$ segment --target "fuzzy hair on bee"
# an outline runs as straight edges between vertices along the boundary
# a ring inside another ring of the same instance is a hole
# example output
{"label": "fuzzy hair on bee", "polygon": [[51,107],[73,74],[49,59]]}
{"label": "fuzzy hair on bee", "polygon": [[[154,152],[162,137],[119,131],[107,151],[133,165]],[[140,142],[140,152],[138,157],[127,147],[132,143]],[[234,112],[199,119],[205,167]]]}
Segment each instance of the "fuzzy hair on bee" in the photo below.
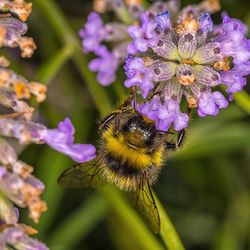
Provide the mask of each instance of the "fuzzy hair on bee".
{"label": "fuzzy hair on bee", "polygon": [[151,186],[155,183],[166,159],[168,149],[174,149],[178,147],[182,141],[184,136],[184,130],[179,133],[176,143],[168,142],[169,134],[174,134],[171,132],[165,132],[157,130],[154,122],[141,114],[132,106],[128,104],[132,101],[130,99],[125,101],[123,105],[104,118],[100,125],[100,136],[97,154],[97,158],[93,161],[77,165],[63,172],[59,179],[59,183],[66,187],[80,187],[93,186],[102,181],[114,184],[122,190],[131,192],[134,196],[137,205],[150,220],[155,232],[158,232],[160,227],[160,220],[158,210],[152,194]]}

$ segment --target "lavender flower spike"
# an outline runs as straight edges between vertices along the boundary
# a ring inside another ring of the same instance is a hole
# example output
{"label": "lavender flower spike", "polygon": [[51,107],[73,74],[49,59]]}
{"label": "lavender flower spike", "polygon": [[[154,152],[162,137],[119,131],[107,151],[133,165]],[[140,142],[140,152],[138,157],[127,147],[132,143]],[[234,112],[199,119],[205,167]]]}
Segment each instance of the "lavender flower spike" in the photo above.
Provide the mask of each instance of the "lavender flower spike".
{"label": "lavender flower spike", "polygon": [[[142,13],[141,16],[141,23],[142,23],[141,27],[139,26],[130,26],[127,30],[129,34],[134,40],[128,47],[128,53],[132,54],[136,54],[138,52],[146,52],[151,44],[156,42],[155,41],[156,35],[154,30],[157,26],[157,24],[152,21],[146,13]],[[159,25],[162,26],[163,24]]]}
{"label": "lavender flower spike", "polygon": [[[188,114],[182,113],[180,108],[182,99],[186,99],[186,103],[189,108],[197,108],[198,115],[202,117],[208,115],[217,115],[220,109],[228,107],[228,100],[232,101],[234,93],[242,90],[246,82],[246,77],[250,72],[250,40],[245,37],[247,33],[247,27],[241,21],[224,16],[222,25],[215,26],[209,13],[200,13],[197,5],[195,10],[190,6],[185,9],[171,23],[169,17],[170,13],[167,11],[152,18],[146,18],[146,13],[141,15],[141,26],[132,26],[128,28],[129,33],[134,40],[128,47],[128,51],[134,53],[133,58],[129,57],[125,62],[125,71],[127,79],[124,83],[126,87],[136,86],[137,91],[145,100],[142,104],[138,106],[138,110],[145,115],[154,120],[158,129],[163,130],[168,130],[173,123],[174,130],[180,130],[188,126]],[[228,94],[227,98],[220,92],[213,89],[221,85],[226,85]],[[155,97],[156,93],[159,97]],[[153,112],[149,111],[153,108]]]}
{"label": "lavender flower spike", "polygon": [[61,122],[59,122],[58,127],[59,128],[53,129],[44,129],[40,131],[37,132],[39,132],[39,136],[38,137],[46,142],[49,146],[58,151],[69,156],[75,161],[80,163],[88,161],[94,159],[96,150],[94,146],[89,144],[73,144],[74,142],[74,133],[75,131],[73,126],[69,118],[65,118],[65,120]]}
{"label": "lavender flower spike", "polygon": [[108,85],[115,80],[115,73],[119,65],[119,59],[116,55],[116,54],[110,52],[106,47],[103,45],[96,49],[96,53],[99,57],[94,59],[89,63],[89,67],[92,71],[97,72],[97,80],[104,86]]}
{"label": "lavender flower spike", "polygon": [[99,14],[95,12],[91,12],[88,17],[87,22],[84,27],[79,32],[80,37],[83,39],[82,43],[85,54],[86,53],[93,51],[94,51],[98,48],[100,44],[107,36],[107,31],[104,26],[102,19],[101,19]]}
{"label": "lavender flower spike", "polygon": [[0,249],[9,249],[9,247],[14,248],[12,249],[22,250],[26,249],[27,250],[48,250],[47,246],[44,244],[35,239],[30,238],[26,233],[19,228],[17,227],[12,226],[5,229],[4,229],[2,233],[0,233]]}
{"label": "lavender flower spike", "polygon": [[[133,23],[140,24],[140,15],[145,9],[141,1],[132,1],[120,0],[118,1],[103,1],[98,5],[96,0],[93,5],[95,12],[90,13],[84,26],[80,31],[79,35],[82,40],[83,53],[87,53],[92,52],[98,57],[90,62],[89,67],[90,71],[97,72],[97,80],[101,85],[106,86],[114,82],[116,78],[116,72],[120,65],[123,64],[127,54],[127,46],[132,41],[127,31],[129,25]],[[147,49],[148,39],[154,37],[153,33],[155,24],[152,25],[150,20],[148,18],[148,23],[142,30],[138,24],[135,28],[130,29],[131,34],[138,38],[133,49],[131,46],[131,50],[138,50],[142,51]],[[148,7],[147,11],[154,13],[162,12],[169,6],[171,10],[172,3],[165,3],[158,0]],[[108,23],[104,24],[99,13],[103,14],[108,10],[114,12],[115,16],[114,20]],[[147,20],[147,15],[144,16]]]}

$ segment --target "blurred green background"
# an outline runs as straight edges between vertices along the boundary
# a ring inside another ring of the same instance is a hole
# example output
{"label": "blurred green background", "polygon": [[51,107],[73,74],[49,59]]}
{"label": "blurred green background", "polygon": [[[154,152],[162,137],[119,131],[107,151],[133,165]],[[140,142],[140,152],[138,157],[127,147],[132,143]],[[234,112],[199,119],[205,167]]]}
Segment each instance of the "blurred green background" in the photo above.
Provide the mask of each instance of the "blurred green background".
{"label": "blurred green background", "polygon": [[[217,116],[199,119],[194,117],[187,136],[187,140],[183,148],[169,157],[168,166],[164,168],[154,189],[169,215],[186,248],[194,250],[231,250],[250,249],[250,128],[249,123],[250,97],[246,93],[236,96],[236,101]],[[29,20],[29,35],[33,36],[38,47],[32,59],[16,59],[13,54],[12,66],[29,80],[36,80],[48,85],[48,98],[40,107],[36,120],[44,123],[51,127],[56,127],[57,123],[65,117],[70,117],[76,129],[76,142],[95,144],[97,138],[97,127],[96,122],[100,116],[110,111],[116,104],[124,91],[120,82],[106,88],[101,87],[95,83],[95,75],[86,69],[89,58],[82,54],[78,32],[92,8],[92,2],[84,0],[33,0],[33,12]],[[121,193],[115,189],[111,192],[99,192],[90,189],[76,190],[65,190],[57,185],[57,178],[64,169],[74,164],[70,159],[54,151],[47,146],[31,145],[19,157],[35,167],[35,175],[45,183],[46,189],[42,198],[48,203],[48,210],[42,217],[39,225],[32,225],[39,230],[38,238],[46,243],[52,250],[111,249],[150,249],[164,249],[164,245],[160,237],[151,233],[150,229],[135,226],[138,216],[128,202],[124,203]],[[250,0],[225,0],[221,2],[223,10],[247,23],[250,28]],[[21,221],[32,224],[31,220],[27,219],[27,212],[23,208]],[[184,6],[199,1],[182,1]],[[120,81],[125,78],[121,70]]]}

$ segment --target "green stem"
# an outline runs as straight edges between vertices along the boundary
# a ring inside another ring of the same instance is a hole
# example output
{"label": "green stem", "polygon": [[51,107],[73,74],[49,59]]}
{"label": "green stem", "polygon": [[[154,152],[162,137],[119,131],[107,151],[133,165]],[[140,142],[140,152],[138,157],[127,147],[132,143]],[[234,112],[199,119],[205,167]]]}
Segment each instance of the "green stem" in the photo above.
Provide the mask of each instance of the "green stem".
{"label": "green stem", "polygon": [[132,21],[132,20],[126,6],[125,5],[121,5],[123,6],[116,8],[118,7],[114,8],[116,13],[116,14],[122,22],[128,25],[131,25]]}
{"label": "green stem", "polygon": [[170,250],[183,250],[185,249],[181,241],[179,236],[176,231],[169,217],[164,209],[162,205],[159,201],[155,193],[153,194],[154,198],[157,205],[158,210],[160,215],[161,223],[161,229],[160,234],[165,244],[168,248]]}
{"label": "green stem", "polygon": [[40,67],[38,73],[37,72],[37,77],[39,80],[41,82],[47,85],[50,83],[59,71],[60,69],[67,60],[71,58],[74,52],[74,47],[71,45],[73,44],[67,44],[62,48],[45,63]]}
{"label": "green stem", "polygon": [[83,202],[82,206],[81,206],[72,214],[66,218],[63,222],[59,224],[50,237],[49,245],[52,249],[58,245],[62,245],[66,249],[73,249],[75,245],[77,245],[79,240],[82,240],[91,230],[98,222],[100,222],[106,214],[108,210],[108,204],[106,199],[101,195],[95,194]]}
{"label": "green stem", "polygon": [[238,105],[239,106],[249,114],[250,112],[250,97],[248,93],[244,91],[240,91],[242,92],[235,93],[234,96],[235,101]]}

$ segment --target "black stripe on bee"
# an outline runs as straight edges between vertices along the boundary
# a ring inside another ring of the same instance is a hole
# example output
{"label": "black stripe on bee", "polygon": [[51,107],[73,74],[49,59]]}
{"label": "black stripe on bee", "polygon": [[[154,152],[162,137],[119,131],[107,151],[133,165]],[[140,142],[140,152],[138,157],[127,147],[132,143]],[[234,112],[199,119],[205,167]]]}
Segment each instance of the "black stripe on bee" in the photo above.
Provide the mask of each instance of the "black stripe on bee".
{"label": "black stripe on bee", "polygon": [[115,157],[110,154],[107,154],[105,157],[105,162],[108,168],[120,176],[127,177],[133,177],[138,176],[138,178],[141,174],[141,173],[140,169],[136,168],[137,167],[132,166],[127,162],[122,163],[119,159]]}

